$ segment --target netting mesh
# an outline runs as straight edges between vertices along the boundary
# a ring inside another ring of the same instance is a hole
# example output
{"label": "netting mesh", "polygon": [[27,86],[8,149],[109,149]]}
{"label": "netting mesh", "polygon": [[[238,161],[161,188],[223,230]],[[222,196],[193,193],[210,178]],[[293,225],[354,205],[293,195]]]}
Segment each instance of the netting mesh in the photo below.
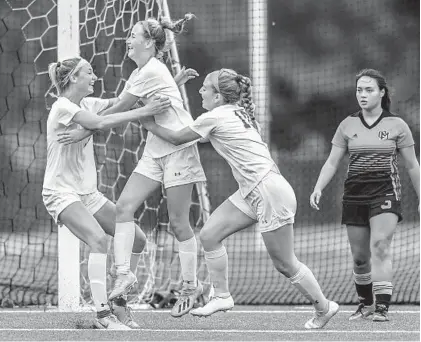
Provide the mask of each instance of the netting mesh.
{"label": "netting mesh", "polygon": [[[369,67],[382,70],[394,90],[392,107],[411,127],[415,140],[419,142],[419,2],[391,0],[354,1],[338,0],[308,1],[266,0],[267,13],[252,13],[246,3],[230,0],[197,1],[191,0],[168,1],[172,17],[178,18],[191,11],[197,18],[188,24],[188,30],[177,42],[181,64],[197,69],[202,76],[222,66],[249,75],[253,54],[267,53],[266,62],[253,76],[253,81],[268,85],[266,97],[260,101],[259,119],[269,133],[272,152],[282,172],[295,189],[298,202],[295,233],[296,253],[314,272],[327,296],[342,303],[357,302],[352,282],[352,261],[345,230],[340,226],[341,202],[346,165],[342,166],[324,194],[321,212],[309,209],[308,199],[322,165],[330,150],[330,140],[339,122],[358,108],[354,96],[354,76],[359,69]],[[0,300],[12,299],[16,304],[57,304],[57,229],[43,206],[41,192],[46,156],[46,108],[50,103],[47,64],[57,59],[57,8],[54,0],[0,1],[0,156],[1,184],[0,193]],[[95,96],[113,97],[120,92],[135,65],[126,58],[125,39],[132,24],[150,13],[156,14],[157,3],[132,0],[96,1],[80,0],[80,47],[82,56],[89,60],[100,78],[95,87]],[[230,261],[230,285],[236,303],[301,303],[305,301],[273,267],[260,237],[252,227],[227,239],[226,244]],[[132,300],[139,301],[158,288],[178,287],[180,276],[176,241],[169,231],[165,197],[159,190],[135,214],[149,241],[138,269],[139,285]],[[419,302],[419,220],[416,195],[402,165],[404,223],[399,226],[393,242],[394,282],[393,302]],[[100,190],[115,202],[142,152],[145,133],[136,123],[94,136]],[[206,144],[199,148],[207,177],[212,209],[237,189],[226,163]],[[198,92],[202,77],[186,85],[193,117],[203,112]],[[263,37],[254,33],[260,15],[267,28],[268,52],[259,50],[259,42],[252,44],[255,50],[250,51],[250,42]],[[81,250],[82,303],[90,301],[87,279],[86,247]],[[191,220],[198,233],[203,212],[197,192],[193,196]],[[200,254],[199,279],[207,281],[207,272]]]}

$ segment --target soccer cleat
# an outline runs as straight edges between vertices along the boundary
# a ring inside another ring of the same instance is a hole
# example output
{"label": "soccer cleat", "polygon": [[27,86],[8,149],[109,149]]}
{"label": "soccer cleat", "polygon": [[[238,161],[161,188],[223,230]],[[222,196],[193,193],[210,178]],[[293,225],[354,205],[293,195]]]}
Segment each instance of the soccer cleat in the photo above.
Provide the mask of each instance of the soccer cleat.
{"label": "soccer cleat", "polygon": [[193,307],[198,297],[202,295],[203,291],[203,285],[198,281],[196,287],[188,282],[184,281],[183,284],[180,295],[177,301],[174,305],[171,311],[171,315],[174,317],[180,317],[188,313]]}
{"label": "soccer cleat", "polygon": [[365,305],[364,303],[360,303],[357,309],[349,318],[350,321],[360,318],[366,318],[374,313],[375,307],[375,305],[374,304],[366,306]]}
{"label": "soccer cleat", "polygon": [[386,305],[382,304],[376,304],[372,320],[378,322],[382,322],[389,321],[388,312],[388,308]]}
{"label": "soccer cleat", "polygon": [[225,312],[231,310],[234,306],[234,302],[232,296],[230,296],[226,298],[216,297],[212,297],[208,303],[204,306],[193,310],[190,313],[195,316],[204,317],[210,316],[211,315],[219,311],[223,311]]}
{"label": "soccer cleat", "polygon": [[126,294],[130,291],[137,281],[137,279],[135,275],[131,272],[130,271],[127,275],[125,274],[117,274],[116,280],[115,283],[113,290],[110,295],[109,298],[110,301],[118,297]]}
{"label": "soccer cleat", "polygon": [[[134,321],[134,317],[132,311],[132,309],[128,306],[126,301],[124,300],[118,300],[111,302],[111,311],[121,323],[133,329],[140,328],[140,326]],[[117,305],[116,301],[118,301],[118,304],[124,304],[122,305]]]}
{"label": "soccer cleat", "polygon": [[96,318],[94,322],[94,326],[99,329],[118,330],[131,330],[131,328],[130,327],[125,325],[118,320],[115,315],[114,315],[110,313],[109,315],[102,318]]}
{"label": "soccer cleat", "polygon": [[305,323],[305,328],[308,329],[320,329],[324,327],[329,321],[339,310],[339,306],[336,302],[330,301],[328,303],[328,311],[325,313],[321,313],[315,312],[315,316]]}

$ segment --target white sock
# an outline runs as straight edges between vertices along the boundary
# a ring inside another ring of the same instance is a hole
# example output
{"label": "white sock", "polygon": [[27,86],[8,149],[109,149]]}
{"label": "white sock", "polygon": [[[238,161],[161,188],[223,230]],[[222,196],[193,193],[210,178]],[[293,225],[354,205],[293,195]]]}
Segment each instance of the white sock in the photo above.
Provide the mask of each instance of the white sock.
{"label": "white sock", "polygon": [[92,297],[94,302],[95,307],[98,312],[105,310],[109,310],[109,307],[107,303],[106,278],[106,268],[107,254],[99,253],[90,253],[88,261],[88,275],[90,283]]}
{"label": "white sock", "polygon": [[135,231],[134,220],[129,222],[117,222],[116,225],[114,239],[114,248],[116,271],[117,274],[128,274],[130,270],[130,262],[134,240],[135,235]]}
{"label": "white sock", "polygon": [[136,253],[132,252],[130,262],[130,268],[131,272],[135,274],[136,275],[137,266],[141,255],[143,253]]}
{"label": "white sock", "polygon": [[320,287],[318,283],[311,270],[304,264],[300,263],[299,269],[297,273],[289,279],[292,285],[294,285],[313,305],[318,312],[325,312],[327,309],[328,301],[322,292]]}
{"label": "white sock", "polygon": [[207,252],[208,251],[204,251],[205,259],[210,275],[210,279],[213,284],[215,292],[215,296],[226,298],[230,296],[228,281],[228,257],[225,246],[222,245],[222,247],[216,250]]}
{"label": "white sock", "polygon": [[197,281],[196,273],[197,269],[197,242],[195,236],[187,240],[179,242],[179,255],[181,266],[181,271],[183,280],[186,281],[193,282],[195,285]]}

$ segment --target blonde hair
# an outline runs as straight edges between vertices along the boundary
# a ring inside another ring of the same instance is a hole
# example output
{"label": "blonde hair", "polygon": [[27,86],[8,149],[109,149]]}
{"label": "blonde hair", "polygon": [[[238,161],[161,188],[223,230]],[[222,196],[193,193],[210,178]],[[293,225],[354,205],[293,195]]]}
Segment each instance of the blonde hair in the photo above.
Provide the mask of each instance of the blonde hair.
{"label": "blonde hair", "polygon": [[154,18],[149,18],[143,21],[136,23],[142,25],[144,32],[144,36],[146,39],[150,39],[154,41],[156,53],[156,58],[162,58],[165,52],[169,50],[173,41],[169,37],[167,30],[171,31],[176,34],[180,34],[184,30],[184,26],[186,22],[194,17],[194,15],[190,13],[186,13],[184,18],[174,21],[164,17],[158,20]]}
{"label": "blonde hair", "polygon": [[65,60],[52,63],[49,64],[48,69],[49,76],[51,81],[53,85],[57,91],[57,95],[59,95],[68,88],[71,75],[77,75],[79,71],[85,62],[89,64],[87,61],[82,58],[78,57],[66,59]]}
{"label": "blonde hair", "polygon": [[258,129],[258,125],[256,121],[254,113],[255,111],[255,105],[252,99],[251,79],[242,75],[231,69],[221,69],[221,70],[212,72],[210,78],[216,92],[220,93],[226,103],[237,104],[245,109],[256,129]]}

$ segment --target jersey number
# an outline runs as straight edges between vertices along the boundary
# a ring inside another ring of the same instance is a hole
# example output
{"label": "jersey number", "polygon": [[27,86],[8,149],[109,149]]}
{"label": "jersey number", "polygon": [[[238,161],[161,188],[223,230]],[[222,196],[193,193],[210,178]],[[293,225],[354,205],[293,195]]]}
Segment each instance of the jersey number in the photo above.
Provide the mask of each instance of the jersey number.
{"label": "jersey number", "polygon": [[234,112],[237,117],[243,122],[245,128],[251,128],[252,126],[251,121],[250,123],[250,118],[247,113],[243,110],[235,110]]}

